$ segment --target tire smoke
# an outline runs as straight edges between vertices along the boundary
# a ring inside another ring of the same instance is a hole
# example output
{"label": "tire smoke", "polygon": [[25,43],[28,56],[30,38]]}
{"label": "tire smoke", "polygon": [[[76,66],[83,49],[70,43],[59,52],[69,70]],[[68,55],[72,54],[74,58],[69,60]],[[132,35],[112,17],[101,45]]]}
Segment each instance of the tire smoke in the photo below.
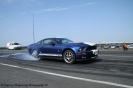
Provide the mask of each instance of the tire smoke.
{"label": "tire smoke", "polygon": [[41,58],[36,58],[32,56],[27,53],[14,53],[16,54],[5,55],[1,55],[0,57],[5,58],[10,58],[22,60],[35,61],[41,60],[39,59]]}

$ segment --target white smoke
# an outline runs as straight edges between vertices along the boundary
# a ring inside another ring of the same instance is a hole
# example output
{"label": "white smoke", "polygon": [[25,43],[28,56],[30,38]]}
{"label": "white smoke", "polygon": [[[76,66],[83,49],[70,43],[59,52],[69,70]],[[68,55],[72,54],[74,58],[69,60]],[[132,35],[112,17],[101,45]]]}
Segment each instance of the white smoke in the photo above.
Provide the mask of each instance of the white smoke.
{"label": "white smoke", "polygon": [[4,57],[2,58],[6,57],[9,57],[9,55],[1,55],[0,57]]}
{"label": "white smoke", "polygon": [[12,58],[22,60],[37,61],[41,59],[39,58],[35,58],[27,53],[14,53],[16,54],[5,55],[1,55],[0,57],[5,58]]}

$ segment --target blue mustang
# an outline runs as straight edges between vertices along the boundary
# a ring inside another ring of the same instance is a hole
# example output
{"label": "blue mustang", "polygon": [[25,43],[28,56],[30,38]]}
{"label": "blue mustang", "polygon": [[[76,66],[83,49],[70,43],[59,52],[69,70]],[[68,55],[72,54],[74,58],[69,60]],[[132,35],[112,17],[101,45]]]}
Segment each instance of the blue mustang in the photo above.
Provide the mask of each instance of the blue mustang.
{"label": "blue mustang", "polygon": [[67,63],[71,64],[78,60],[86,60],[93,57],[93,58],[98,57],[98,54],[99,52],[96,45],[90,45],[87,43],[82,43],[84,42],[78,43],[77,43],[65,38],[47,38],[45,39],[44,39],[36,43],[29,45],[28,48],[29,54],[35,57],[35,58],[48,57],[60,57]]}

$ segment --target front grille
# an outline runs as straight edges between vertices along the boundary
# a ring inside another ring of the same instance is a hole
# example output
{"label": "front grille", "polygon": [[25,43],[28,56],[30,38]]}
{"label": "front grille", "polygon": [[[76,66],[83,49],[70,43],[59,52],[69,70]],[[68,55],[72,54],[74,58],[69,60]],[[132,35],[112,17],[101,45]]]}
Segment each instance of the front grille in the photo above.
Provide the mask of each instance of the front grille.
{"label": "front grille", "polygon": [[87,51],[97,49],[97,46],[88,46],[86,50]]}

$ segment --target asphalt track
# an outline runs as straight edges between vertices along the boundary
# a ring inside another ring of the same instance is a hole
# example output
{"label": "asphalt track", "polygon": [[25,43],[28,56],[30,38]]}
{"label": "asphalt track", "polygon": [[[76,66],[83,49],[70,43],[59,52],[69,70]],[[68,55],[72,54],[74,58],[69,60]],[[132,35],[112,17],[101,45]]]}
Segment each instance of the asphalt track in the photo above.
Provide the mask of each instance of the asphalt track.
{"label": "asphalt track", "polygon": [[45,58],[41,60],[37,60],[29,56],[27,50],[0,50],[0,88],[133,88],[133,50],[126,51],[118,50],[101,50],[98,58],[87,61],[79,61],[74,64],[67,64],[62,60],[52,59],[47,59]]}

